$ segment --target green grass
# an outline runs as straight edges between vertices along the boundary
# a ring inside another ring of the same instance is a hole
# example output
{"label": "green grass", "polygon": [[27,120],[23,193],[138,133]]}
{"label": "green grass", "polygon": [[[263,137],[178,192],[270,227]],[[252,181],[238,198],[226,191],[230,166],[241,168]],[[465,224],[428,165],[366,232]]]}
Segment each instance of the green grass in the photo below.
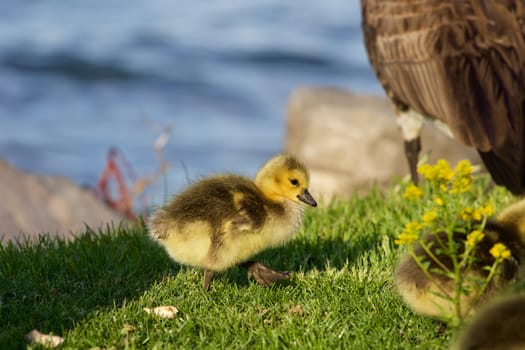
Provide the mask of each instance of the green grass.
{"label": "green grass", "polygon": [[[52,333],[66,338],[61,348],[85,349],[94,348],[175,348],[182,349],[205,348],[253,349],[280,348],[329,349],[444,349],[454,335],[437,321],[415,315],[405,305],[392,286],[392,272],[401,251],[393,243],[395,236],[416,213],[414,206],[403,201],[399,193],[393,190],[385,194],[373,191],[364,196],[336,202],[308,211],[302,228],[294,240],[284,247],[263,252],[258,258],[272,267],[293,272],[293,278],[265,289],[246,279],[246,272],[240,268],[234,268],[216,277],[208,294],[202,290],[202,271],[180,266],[170,261],[162,249],[148,239],[143,228],[107,228],[101,232],[90,231],[71,242],[43,238],[36,244],[8,244],[0,247],[0,349],[25,348],[24,334],[35,328],[44,333]],[[142,308],[173,304],[181,312],[173,319],[160,319],[144,312]],[[480,198],[492,198],[497,209],[511,198],[502,190],[487,191],[479,187]],[[303,315],[292,310],[298,304],[304,311]]]}

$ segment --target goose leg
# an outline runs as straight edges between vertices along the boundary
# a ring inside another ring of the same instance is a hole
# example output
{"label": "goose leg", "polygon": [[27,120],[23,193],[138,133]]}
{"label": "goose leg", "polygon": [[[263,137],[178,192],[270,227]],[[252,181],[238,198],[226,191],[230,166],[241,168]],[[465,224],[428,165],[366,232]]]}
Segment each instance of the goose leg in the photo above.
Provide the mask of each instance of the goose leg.
{"label": "goose leg", "polygon": [[405,154],[407,159],[412,180],[414,184],[418,185],[418,178],[417,167],[419,154],[421,147],[420,137],[408,141],[404,141],[405,150]]}
{"label": "goose leg", "polygon": [[260,286],[268,286],[278,280],[289,279],[292,275],[288,272],[283,272],[274,270],[266,266],[261,263],[253,261],[249,261],[242,264],[242,266],[248,269],[247,275],[249,280],[252,276]]}
{"label": "goose leg", "polygon": [[422,131],[424,120],[423,116],[412,110],[407,106],[399,103],[395,103],[395,108],[397,111],[398,117],[396,121],[401,130],[404,142],[405,153],[408,163],[412,181],[417,185],[418,181],[417,167],[419,154],[421,147],[420,136]]}
{"label": "goose leg", "polygon": [[214,275],[214,272],[210,270],[204,270],[204,282],[203,286],[205,291],[208,292],[210,287],[210,285]]}

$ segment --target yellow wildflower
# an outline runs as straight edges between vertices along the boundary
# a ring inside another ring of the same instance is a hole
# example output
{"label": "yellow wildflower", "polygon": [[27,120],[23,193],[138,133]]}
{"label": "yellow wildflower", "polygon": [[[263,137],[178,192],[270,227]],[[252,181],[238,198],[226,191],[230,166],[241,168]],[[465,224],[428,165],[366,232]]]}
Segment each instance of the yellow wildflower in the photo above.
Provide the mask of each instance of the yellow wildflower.
{"label": "yellow wildflower", "polygon": [[418,239],[420,237],[416,234],[414,233],[410,233],[404,232],[400,234],[399,233],[398,239],[397,239],[393,242],[398,245],[406,245],[410,244]]}
{"label": "yellow wildflower", "polygon": [[419,238],[419,234],[422,228],[421,224],[415,221],[413,221],[406,224],[404,229],[403,232],[399,234],[398,239],[395,240],[394,243],[400,245],[406,245],[411,243]]}
{"label": "yellow wildflower", "polygon": [[483,213],[483,210],[481,208],[477,208],[473,210],[472,215],[472,219],[477,221],[481,221]]}
{"label": "yellow wildflower", "polygon": [[491,203],[488,203],[483,207],[482,212],[483,210],[483,215],[488,217],[489,216],[493,215],[494,209]]}
{"label": "yellow wildflower", "polygon": [[410,222],[405,225],[404,232],[409,233],[417,234],[421,231],[422,227],[422,226],[419,222],[413,221],[411,222]]}
{"label": "yellow wildflower", "polygon": [[496,243],[489,251],[492,256],[497,260],[504,260],[510,257],[511,254],[510,251],[504,244],[500,243]]}
{"label": "yellow wildflower", "polygon": [[465,221],[468,221],[472,219],[473,218],[473,214],[474,210],[472,207],[465,207],[460,213],[460,218]]}
{"label": "yellow wildflower", "polygon": [[484,238],[484,233],[478,230],[475,230],[471,232],[467,237],[466,243],[467,247],[473,247],[478,243]]}
{"label": "yellow wildflower", "polygon": [[403,194],[403,198],[412,201],[416,201],[420,198],[422,197],[423,193],[421,189],[417,186],[413,184],[409,184],[406,188]]}
{"label": "yellow wildflower", "polygon": [[430,181],[449,181],[453,177],[455,173],[450,167],[447,161],[443,159],[439,159],[435,165],[424,164],[418,167],[418,172],[425,178]]}
{"label": "yellow wildflower", "polygon": [[428,164],[424,164],[418,167],[418,172],[425,178],[429,180],[432,180],[434,177],[433,167],[430,165]]}
{"label": "yellow wildflower", "polygon": [[473,168],[471,164],[468,160],[461,160],[456,166],[454,171],[458,176],[462,177],[471,175],[473,171]]}
{"label": "yellow wildflower", "polygon": [[455,177],[452,183],[452,190],[450,191],[452,194],[463,193],[470,191],[472,182],[472,180],[470,176],[466,176],[468,177]]}
{"label": "yellow wildflower", "polygon": [[437,217],[437,213],[436,210],[430,210],[432,211],[425,212],[422,217],[422,219],[425,224],[429,224],[435,221]]}
{"label": "yellow wildflower", "polygon": [[434,197],[433,200],[434,204],[438,205],[439,206],[443,206],[444,204],[444,202],[442,198],[438,197]]}
{"label": "yellow wildflower", "polygon": [[443,159],[439,159],[435,165],[435,169],[437,173],[437,178],[443,180],[449,180],[453,177],[454,173],[451,169],[447,161]]}

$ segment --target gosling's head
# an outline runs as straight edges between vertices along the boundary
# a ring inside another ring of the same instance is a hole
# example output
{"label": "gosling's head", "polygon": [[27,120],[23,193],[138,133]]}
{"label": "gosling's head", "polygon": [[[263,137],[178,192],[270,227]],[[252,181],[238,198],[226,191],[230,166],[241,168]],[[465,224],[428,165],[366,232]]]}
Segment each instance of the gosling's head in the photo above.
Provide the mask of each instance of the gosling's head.
{"label": "gosling's head", "polygon": [[309,181],[309,175],[308,171],[304,165],[291,155],[285,154],[279,154],[267,162],[259,171],[256,176],[254,181],[256,185],[267,198],[272,201],[278,203],[282,203],[288,200],[298,203],[302,202],[315,207],[318,204],[308,191]]}

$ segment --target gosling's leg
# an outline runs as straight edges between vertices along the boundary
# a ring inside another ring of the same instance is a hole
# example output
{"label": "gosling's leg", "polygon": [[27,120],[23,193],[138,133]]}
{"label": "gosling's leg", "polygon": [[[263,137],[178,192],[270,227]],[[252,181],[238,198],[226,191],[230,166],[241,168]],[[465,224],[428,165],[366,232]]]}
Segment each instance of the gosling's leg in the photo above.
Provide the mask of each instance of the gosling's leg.
{"label": "gosling's leg", "polygon": [[288,272],[283,272],[274,270],[266,266],[261,263],[253,261],[249,261],[242,264],[242,266],[248,269],[247,275],[249,280],[252,276],[260,286],[268,286],[278,280],[289,279],[292,275]]}
{"label": "gosling's leg", "polygon": [[404,142],[405,150],[405,154],[407,159],[412,180],[414,184],[418,185],[418,176],[417,169],[419,154],[421,147],[420,136],[412,140]]}
{"label": "gosling's leg", "polygon": [[210,285],[214,275],[214,272],[210,270],[204,270],[204,282],[203,286],[205,291],[208,292],[210,287]]}

